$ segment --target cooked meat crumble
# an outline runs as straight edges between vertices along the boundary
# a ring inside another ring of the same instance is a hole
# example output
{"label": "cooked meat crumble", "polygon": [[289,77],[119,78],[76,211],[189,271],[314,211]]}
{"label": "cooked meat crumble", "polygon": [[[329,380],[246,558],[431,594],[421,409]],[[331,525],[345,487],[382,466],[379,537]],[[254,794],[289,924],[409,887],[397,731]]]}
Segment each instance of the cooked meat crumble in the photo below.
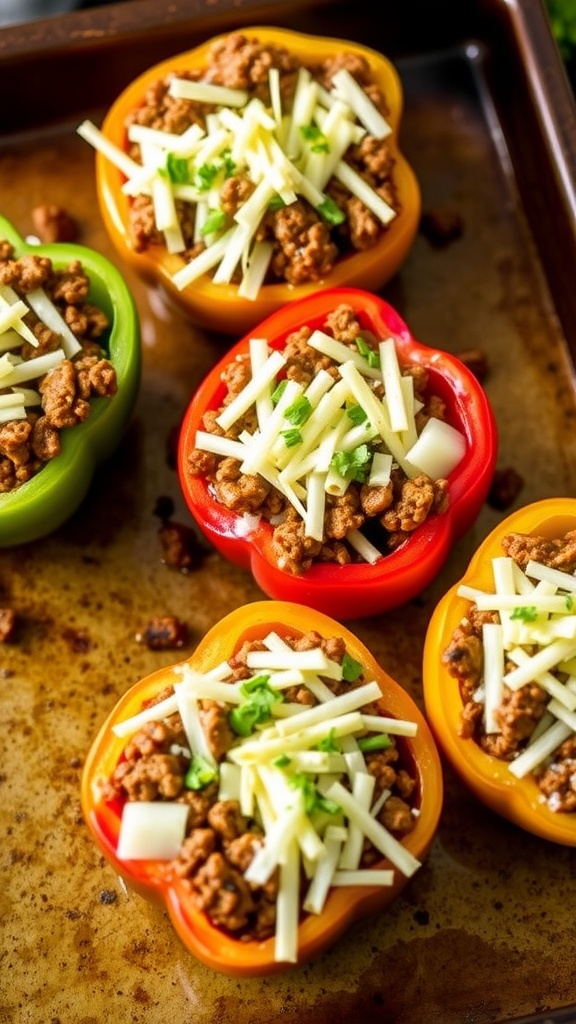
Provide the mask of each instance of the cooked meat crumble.
{"label": "cooked meat crumble", "polygon": [[17,623],[17,618],[15,610],[13,608],[0,606],[0,643],[4,643],[12,640],[15,635]]}
{"label": "cooked meat crumble", "polygon": [[[326,494],[323,541],[306,536],[304,520],[280,491],[260,475],[242,473],[239,459],[212,454],[196,447],[188,456],[188,473],[207,479],[214,499],[235,513],[257,515],[273,524],[273,545],[278,567],[294,575],[302,574],[315,562],[345,565],[361,559],[346,539],[350,531],[364,529],[382,554],[396,550],[431,514],[445,512],[448,506],[448,483],[446,479],[434,480],[422,472],[411,479],[396,463],[392,469],[390,481],[386,486],[372,486],[361,480],[351,479],[343,495]],[[337,363],[308,344],[313,329],[305,325],[287,337],[282,353],[286,360],[284,370],[286,378],[308,385],[322,369],[338,379]],[[243,389],[250,378],[250,365],[247,357],[229,363],[221,377],[227,390],[220,410],[208,410],[201,425],[205,431],[236,440],[245,430],[253,432],[257,423],[254,405],[225,433],[216,421],[217,416]],[[377,351],[377,340],[360,325],[354,309],[342,303],[328,315],[321,329],[356,353],[358,338]],[[416,417],[416,428],[419,433],[429,417],[445,418],[444,402],[437,396],[429,393],[428,373],[420,364],[401,369],[403,374],[412,376],[415,398],[422,406]],[[375,385],[375,394],[382,396],[383,386]]]}
{"label": "cooked meat crumble", "polygon": [[[187,738],[180,715],[176,712],[165,719],[150,721],[130,737],[115,770],[102,786],[103,799],[123,806],[126,801],[174,801],[188,805],[186,835],[176,858],[163,866],[167,878],[176,876],[183,881],[195,905],[208,916],[212,924],[241,940],[264,939],[274,934],[276,922],[277,869],[263,886],[250,883],[243,875],[265,840],[261,823],[242,814],[237,799],[220,799],[218,781],[211,780],[193,789],[186,781],[190,762]],[[376,817],[399,840],[415,827],[413,810],[421,799],[413,766],[398,737],[389,736],[389,747],[364,753],[368,772],[375,777],[374,802],[382,795],[383,803]],[[239,738],[231,725],[230,706],[215,700],[199,700],[200,721],[210,749],[219,766]],[[310,651],[319,647],[331,660],[342,664],[347,652],[342,637],[324,638],[312,630],[302,635],[282,637],[293,651]],[[246,663],[249,653],[265,649],[261,640],[246,641],[229,660],[229,683],[255,678]],[[295,685],[284,691],[285,700],[312,706],[318,702],[306,685]],[[361,671],[353,682],[321,678],[335,695],[367,682]],[[360,864],[365,869],[383,857],[366,838]],[[167,686],[145,706],[152,707],[168,698],[174,689]],[[363,708],[366,714],[378,714],[378,706],[370,704]]]}
{"label": "cooked meat crumble", "polygon": [[32,222],[35,230],[42,243],[67,242],[73,242],[77,240],[79,232],[77,223],[73,216],[64,208],[52,203],[44,203],[32,209]]}
{"label": "cooked meat crumble", "polygon": [[136,633],[136,641],[145,645],[151,650],[166,650],[183,647],[188,639],[188,627],[178,617],[171,615],[154,616],[147,622],[144,628]]}
{"label": "cooked meat crumble", "polygon": [[[511,763],[525,750],[535,731],[544,718],[551,694],[534,679],[514,690],[504,684],[502,700],[494,713],[499,732],[487,732],[485,727],[483,690],[484,662],[483,624],[501,622],[498,611],[480,611],[473,602],[464,618],[459,623],[441,657],[448,671],[458,682],[462,702],[460,735],[477,743],[487,754]],[[556,812],[576,812],[576,736],[572,734],[534,771],[533,776],[549,807]],[[524,571],[531,560],[547,567],[573,575],[576,569],[576,530],[560,538],[550,539],[543,536],[511,533],[502,538],[502,546],[505,553]],[[560,666],[553,671],[560,684],[568,681],[568,672]],[[519,664],[505,657],[505,673],[511,671]],[[526,653],[536,653],[536,648],[530,647]],[[531,605],[528,595],[524,604]]]}
{"label": "cooked meat crumble", "polygon": [[[33,253],[16,258],[13,247],[8,241],[0,241],[0,284],[21,299],[36,289],[42,289],[74,335],[80,346],[79,351],[71,358],[64,358],[56,365],[36,378],[25,382],[26,390],[38,393],[36,401],[26,407],[25,417],[0,422],[0,492],[11,491],[34,476],[44,464],[60,454],[60,431],[82,423],[89,417],[92,398],[113,396],[117,389],[116,372],[102,344],[110,322],[105,312],[89,301],[90,281],[80,261],[74,260],[64,269],[56,270],[49,258]],[[22,318],[37,340],[37,346],[22,338],[18,348],[11,346],[6,355],[25,362],[55,351],[62,347],[62,337],[44,323],[31,308]],[[11,387],[0,387],[0,396],[12,394]]]}

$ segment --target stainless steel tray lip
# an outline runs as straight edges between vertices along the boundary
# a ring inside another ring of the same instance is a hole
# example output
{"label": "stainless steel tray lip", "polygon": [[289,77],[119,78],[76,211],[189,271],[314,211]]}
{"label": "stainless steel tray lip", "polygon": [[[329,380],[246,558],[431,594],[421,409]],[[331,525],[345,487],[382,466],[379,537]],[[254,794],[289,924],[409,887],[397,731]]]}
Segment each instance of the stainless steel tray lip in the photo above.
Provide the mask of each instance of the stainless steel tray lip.
{"label": "stainless steel tray lip", "polygon": [[572,217],[576,219],[576,100],[552,33],[542,0],[506,0],[512,21],[516,29],[519,51],[525,67],[536,110],[539,114],[543,135],[548,139],[551,155],[558,172],[558,183],[564,195],[566,206]]}
{"label": "stainless steel tray lip", "polygon": [[261,18],[272,17],[290,21],[295,11],[329,6],[335,0],[290,0],[291,15],[287,16],[285,0],[242,0],[242,4],[230,3],[212,3],[208,0],[171,0],[170,4],[161,4],[161,18],[157,0],[121,0],[121,2],[76,10],[60,15],[55,15],[20,24],[0,27],[0,61],[6,59],[19,61],[40,52],[92,48],[107,41],[112,43],[126,34],[136,37],[154,32],[159,38],[178,27],[202,32],[203,25],[212,27],[221,23],[224,31],[231,22],[257,23]]}

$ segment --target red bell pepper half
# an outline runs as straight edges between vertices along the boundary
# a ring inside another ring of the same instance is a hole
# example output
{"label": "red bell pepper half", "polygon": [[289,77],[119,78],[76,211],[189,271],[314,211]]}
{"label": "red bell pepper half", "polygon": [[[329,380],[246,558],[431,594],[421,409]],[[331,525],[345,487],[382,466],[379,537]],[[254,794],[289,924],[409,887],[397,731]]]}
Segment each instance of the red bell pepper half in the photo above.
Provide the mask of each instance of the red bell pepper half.
{"label": "red bell pepper half", "polygon": [[[203,533],[226,559],[252,572],[254,579],[268,597],[302,603],[342,620],[376,615],[408,602],[431,583],[443,565],[454,542],[468,530],[477,517],[491,485],[497,454],[497,426],[488,398],[472,372],[453,354],[426,346],[414,338],[404,321],[384,299],[360,289],[340,288],[323,291],[293,303],[272,314],[228,351],[208,374],[193,397],[184,416],[179,442],[178,463],[179,480],[190,512]],[[220,504],[211,493],[206,478],[190,474],[187,462],[206,411],[220,408],[226,390],[221,378],[225,366],[248,351],[251,337],[266,338],[271,348],[281,350],[290,334],[305,325],[313,329],[323,327],[327,315],[342,303],[353,308],[362,328],[382,339],[394,335],[400,367],[425,366],[429,376],[429,392],[444,400],[446,420],[466,437],[466,453],[448,479],[449,506],[446,512],[432,514],[402,544],[373,564],[359,562],[351,564],[315,563],[299,577],[279,568],[272,545],[272,526],[262,518],[247,535],[244,517]]]}

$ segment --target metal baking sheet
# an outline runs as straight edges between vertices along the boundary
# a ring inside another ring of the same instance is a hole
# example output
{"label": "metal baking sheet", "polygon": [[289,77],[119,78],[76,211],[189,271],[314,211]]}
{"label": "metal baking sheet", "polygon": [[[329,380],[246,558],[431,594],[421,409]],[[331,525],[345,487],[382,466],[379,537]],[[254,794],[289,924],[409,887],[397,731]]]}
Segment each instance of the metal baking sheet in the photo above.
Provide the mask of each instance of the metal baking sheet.
{"label": "metal baking sheet", "polygon": [[[497,1024],[513,1018],[553,1019],[552,1011],[576,1003],[574,852],[525,834],[476,803],[446,766],[444,812],[430,858],[389,910],[359,924],[318,961],[276,978],[238,981],[209,971],[182,948],[164,913],[126,891],[99,854],[80,815],[79,784],[83,760],[101,722],[122,693],[144,674],[186,656],[206,630],[231,609],[264,596],[248,575],[208,551],[196,571],[184,575],[162,563],[158,507],[173,502],[173,521],[191,525],[179,493],[172,456],[174,436],[189,397],[229,342],[190,326],[122,268],[134,292],[142,320],[144,368],[141,392],[132,424],[113,459],[99,470],[85,502],[69,523],[48,539],[0,553],[0,602],[16,609],[19,627],[13,641],[0,646],[0,718],[2,722],[0,906],[0,1023],[5,1024],[193,1021],[244,1024],[316,1024],[368,1019],[395,1024]],[[523,485],[508,510],[536,499],[576,493],[573,285],[572,163],[576,137],[572,100],[538,2],[390,5],[378,29],[369,4],[205,3],[177,0],[164,10],[153,0],[133,0],[0,32],[0,83],[12,98],[0,113],[0,208],[25,236],[32,231],[31,210],[42,201],[63,205],[78,219],[82,239],[122,265],[112,252],[96,209],[92,152],[74,131],[83,115],[99,118],[119,87],[145,66],[229,27],[273,23],[368,42],[396,61],[406,92],[401,142],[420,179],[425,212],[449,211],[461,220],[462,235],[439,248],[421,231],[403,269],[383,292],[421,341],[459,353],[476,348],[488,359],[486,386],[500,426],[499,470],[517,472]],[[438,580],[407,607],[380,617],[349,624],[393,676],[422,704],[420,659],[426,627],[436,599],[459,577],[476,545],[506,512],[487,503],[470,533],[456,546]],[[153,652],[136,640],[137,632],[156,614],[178,614],[189,626],[189,647],[176,652]]]}

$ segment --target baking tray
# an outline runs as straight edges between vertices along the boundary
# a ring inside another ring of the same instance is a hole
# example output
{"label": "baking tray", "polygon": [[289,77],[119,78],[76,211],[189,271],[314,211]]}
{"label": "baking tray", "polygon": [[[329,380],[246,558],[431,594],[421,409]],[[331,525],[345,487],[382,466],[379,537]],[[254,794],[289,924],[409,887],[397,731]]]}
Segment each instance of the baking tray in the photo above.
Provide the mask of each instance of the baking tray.
{"label": "baking tray", "polygon": [[[1,768],[0,1023],[113,1021],[118,1024],[158,1024],[167,1020],[228,1024],[322,1024],[369,1019],[395,1024],[498,1024],[511,1019],[554,1021],[553,1011],[576,1004],[574,852],[521,832],[477,803],[445,766],[445,812],[429,859],[389,910],[356,925],[332,950],[313,963],[276,978],[238,981],[209,971],[182,948],[164,914],[125,890],[99,854],[80,815],[79,788],[83,759],[101,722],[122,693],[141,676],[185,656],[220,616],[263,595],[248,575],[208,550],[195,570],[184,575],[162,562],[159,509],[172,508],[172,521],[190,525],[174,471],[174,440],[186,401],[230,340],[191,327],[134,278],[111,251],[95,205],[94,155],[74,130],[85,115],[98,120],[118,89],[150,64],[227,28],[272,23],[367,42],[395,61],[406,90],[401,142],[421,181],[424,212],[456,214],[464,230],[448,244],[435,245],[422,230],[402,270],[384,291],[421,341],[459,353],[478,349],[489,362],[485,382],[500,428],[499,472],[517,474],[522,488],[505,509],[487,501],[474,527],[455,547],[439,579],[406,608],[349,625],[421,705],[421,653],[427,623],[437,598],[460,576],[479,541],[512,507],[545,497],[576,494],[576,462],[574,354],[576,350],[574,173],[576,122],[573,99],[539,1],[389,4],[376,27],[371,3],[279,3],[130,0],[0,31],[0,126],[0,206],[25,236],[32,231],[31,209],[43,201],[63,205],[77,218],[82,241],[104,252],[121,267],[134,292],[142,320],[144,371],[137,411],[115,458],[99,470],[85,502],[71,521],[48,539],[0,553],[0,602],[16,609],[19,625],[14,640],[0,646],[0,718],[4,738]],[[178,652],[150,651],[136,636],[156,614],[177,614],[189,628],[189,643]]]}

